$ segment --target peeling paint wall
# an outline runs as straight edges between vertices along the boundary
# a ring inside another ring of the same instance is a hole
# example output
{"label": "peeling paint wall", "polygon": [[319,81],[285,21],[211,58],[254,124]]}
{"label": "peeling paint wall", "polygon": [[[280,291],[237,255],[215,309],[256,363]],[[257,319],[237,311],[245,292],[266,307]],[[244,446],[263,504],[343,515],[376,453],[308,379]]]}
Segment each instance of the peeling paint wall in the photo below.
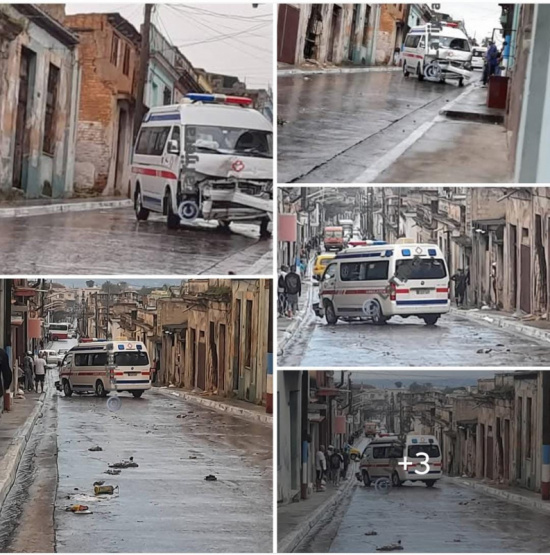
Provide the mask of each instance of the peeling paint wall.
{"label": "peeling paint wall", "polygon": [[[77,78],[78,67],[76,50],[70,49],[47,32],[24,17],[8,5],[2,5],[0,19],[11,18],[23,26],[22,32],[10,40],[0,39],[0,89],[2,93],[0,99],[0,190],[6,194],[13,193],[15,144],[17,109],[19,96],[21,55],[23,47],[29,49],[34,56],[30,76],[29,99],[27,104],[26,127],[27,143],[23,160],[21,193],[27,198],[38,198],[42,196],[62,197],[72,191],[72,162],[69,153],[75,147],[69,143],[75,140],[71,133],[76,115]],[[55,108],[54,153],[50,155],[43,152],[48,79],[50,63],[59,69],[57,100]]]}

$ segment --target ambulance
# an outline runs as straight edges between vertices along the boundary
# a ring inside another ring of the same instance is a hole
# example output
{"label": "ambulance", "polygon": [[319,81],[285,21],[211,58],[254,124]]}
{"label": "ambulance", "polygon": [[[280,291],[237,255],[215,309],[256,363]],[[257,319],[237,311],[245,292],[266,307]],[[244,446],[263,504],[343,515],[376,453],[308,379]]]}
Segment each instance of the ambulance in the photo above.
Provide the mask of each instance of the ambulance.
{"label": "ambulance", "polygon": [[459,87],[463,86],[465,78],[471,78],[472,49],[467,35],[460,29],[456,23],[444,22],[436,24],[430,24],[414,27],[410,30],[403,45],[402,54],[404,76],[415,75],[419,81],[426,79],[442,82],[449,80],[456,80]]}
{"label": "ambulance", "polygon": [[449,288],[450,281],[448,268],[442,252],[437,245],[416,243],[409,239],[401,238],[394,244],[388,244],[383,241],[373,241],[372,245],[362,247],[358,246],[340,251],[327,266],[319,284],[319,299],[318,316],[325,317],[328,324],[332,325],[337,323],[338,319],[348,320],[369,320],[378,325],[384,324],[394,316],[408,317],[415,316],[423,320],[428,325],[435,325],[441,315],[450,311]]}
{"label": "ambulance", "polygon": [[170,229],[178,228],[181,223],[190,223],[199,218],[218,221],[220,225],[227,228],[234,221],[259,223],[261,236],[268,236],[273,214],[273,138],[272,123],[258,111],[251,108],[251,99],[243,97],[209,94],[190,93],[185,96],[180,104],[152,108],[144,118],[134,149],[131,171],[130,190],[137,220],[146,221],[152,211],[163,214]]}
{"label": "ambulance", "polygon": [[381,478],[386,478],[390,480],[393,486],[399,487],[406,482],[422,482],[428,487],[433,487],[438,479],[442,479],[442,460],[440,446],[435,436],[425,435],[408,434],[404,441],[395,436],[375,439],[368,444],[363,453],[359,467],[359,473],[364,485],[368,487],[373,482]]}
{"label": "ambulance", "polygon": [[70,349],[62,361],[59,375],[61,388],[66,397],[71,397],[74,392],[79,394],[92,392],[101,397],[106,397],[113,389],[118,392],[127,391],[138,399],[147,390],[151,388],[151,375],[149,355],[143,342],[125,341],[91,340],[79,344]]}

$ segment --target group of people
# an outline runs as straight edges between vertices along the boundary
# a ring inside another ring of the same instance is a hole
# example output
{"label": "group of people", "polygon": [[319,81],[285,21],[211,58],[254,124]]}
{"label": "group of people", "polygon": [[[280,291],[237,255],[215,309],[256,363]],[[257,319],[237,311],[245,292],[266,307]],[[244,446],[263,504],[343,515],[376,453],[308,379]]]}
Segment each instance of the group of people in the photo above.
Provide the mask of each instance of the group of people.
{"label": "group of people", "polygon": [[296,272],[296,267],[294,264],[289,270],[288,266],[283,265],[280,269],[278,279],[278,312],[279,316],[284,316],[291,318],[298,312],[298,301],[302,291],[300,275]]}
{"label": "group of people", "polygon": [[44,355],[40,354],[33,356],[32,352],[28,351],[24,357],[22,366],[19,367],[19,374],[18,379],[20,388],[29,392],[38,392],[39,384],[42,393],[44,390],[44,386],[46,370],[46,361]]}
{"label": "group of people", "polygon": [[316,491],[325,491],[325,485],[328,481],[337,487],[341,479],[346,480],[350,461],[350,452],[351,446],[347,444],[341,449],[335,448],[330,444],[326,450],[324,445],[320,446],[316,454],[315,462],[316,466]]}

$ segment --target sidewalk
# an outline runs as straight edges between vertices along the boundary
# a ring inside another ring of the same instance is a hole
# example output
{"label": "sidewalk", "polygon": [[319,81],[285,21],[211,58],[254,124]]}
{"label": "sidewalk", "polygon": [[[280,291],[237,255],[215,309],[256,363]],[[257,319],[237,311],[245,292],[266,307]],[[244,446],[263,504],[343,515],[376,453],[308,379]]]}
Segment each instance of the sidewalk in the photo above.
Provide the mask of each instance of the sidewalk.
{"label": "sidewalk", "polygon": [[198,404],[239,417],[262,424],[272,426],[273,422],[273,416],[266,413],[266,407],[257,405],[238,399],[233,399],[221,396],[195,393],[185,389],[165,386],[153,387],[163,395],[177,397],[183,400]]}
{"label": "sidewalk", "polygon": [[319,65],[312,63],[306,63],[300,66],[296,66],[282,63],[278,63],[277,70],[277,76],[282,77],[296,75],[334,74],[358,73],[373,72],[383,72],[402,71],[402,67],[390,66],[350,66]]}
{"label": "sidewalk", "polygon": [[0,509],[14,482],[18,466],[35,423],[40,416],[46,394],[32,394],[26,394],[24,399],[12,399],[12,410],[0,414],[0,469]]}
{"label": "sidewalk", "polygon": [[485,107],[486,90],[475,83],[466,87],[463,93],[453,100],[431,121],[419,126],[417,130],[397,145],[354,181],[359,183],[386,182],[439,183],[443,182],[462,183],[505,183],[513,181],[512,167],[509,158],[508,137],[505,127],[497,123],[503,121],[503,113],[498,110],[491,110]]}
{"label": "sidewalk", "polygon": [[9,201],[0,200],[0,218],[24,217],[59,213],[97,210],[111,208],[119,208],[132,207],[133,203],[131,199],[119,197],[100,197],[56,199],[36,199]]}
{"label": "sidewalk", "polygon": [[478,321],[530,337],[544,341],[550,341],[550,320],[526,320],[527,317],[517,317],[510,313],[494,310],[484,310],[476,308],[468,309],[459,309],[451,306],[450,313],[456,316]]}
{"label": "sidewalk", "polygon": [[445,480],[450,481],[458,485],[472,488],[492,496],[498,497],[505,500],[534,510],[538,510],[550,513],[550,501],[544,501],[540,498],[542,494],[520,488],[500,485],[498,484],[483,482],[477,479],[471,478],[447,477],[446,475]]}
{"label": "sidewalk", "polygon": [[298,301],[298,312],[292,318],[277,316],[277,355],[282,354],[286,345],[292,338],[297,331],[300,325],[303,321],[308,311],[311,307],[313,289],[311,273],[311,264],[309,264],[307,273],[302,279],[302,293]]}
{"label": "sidewalk", "polygon": [[348,492],[359,483],[356,479],[350,465],[348,479],[337,488],[329,484],[326,485],[326,492],[313,492],[308,499],[278,507],[277,512],[277,552],[291,552],[299,546],[310,532],[322,524],[325,518],[329,518]]}

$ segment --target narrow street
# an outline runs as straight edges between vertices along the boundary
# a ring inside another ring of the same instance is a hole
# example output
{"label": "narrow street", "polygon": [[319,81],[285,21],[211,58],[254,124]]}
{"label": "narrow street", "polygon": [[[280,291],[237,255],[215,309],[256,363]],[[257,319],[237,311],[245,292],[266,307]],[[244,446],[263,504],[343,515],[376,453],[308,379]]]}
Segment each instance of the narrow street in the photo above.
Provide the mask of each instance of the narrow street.
{"label": "narrow street", "polygon": [[[50,372],[43,416],[37,422],[20,465],[17,479],[0,513],[0,552],[36,551],[79,552],[269,552],[272,548],[272,431],[270,427],[252,423],[178,399],[166,390],[153,389],[137,400],[127,393],[120,394],[122,406],[118,412],[110,412],[104,399],[89,395],[66,398],[52,387],[55,374]],[[109,465],[131,458],[138,464],[138,468],[125,468],[117,475],[108,475]],[[97,480],[119,488],[114,495],[94,496],[93,485]],[[92,513],[80,515],[65,511],[66,507],[79,503],[87,505]],[[54,349],[70,346],[72,342],[64,341],[53,345]],[[205,476],[214,474],[218,481],[206,481]],[[98,445],[102,451],[89,451]]]}
{"label": "narrow street", "polygon": [[368,488],[358,485],[337,511],[333,521],[338,520],[331,535],[322,532],[299,551],[345,553],[358,552],[374,552],[381,547],[400,542],[404,552],[550,552],[550,542],[544,533],[548,520],[548,515],[500,500],[496,501],[494,497],[459,486],[444,478],[433,488],[428,488],[421,484],[406,484],[399,488],[391,488],[388,493],[380,493],[372,486]]}
{"label": "narrow street", "polygon": [[442,316],[436,326],[426,326],[422,320],[413,317],[405,319],[395,315],[386,325],[376,326],[369,322],[339,322],[334,326],[327,325],[325,320],[318,318],[310,311],[297,334],[277,359],[280,366],[293,367],[416,366],[499,366],[521,367],[526,366],[547,366],[550,353],[550,344],[450,314]]}
{"label": "narrow street", "polygon": [[[399,71],[284,76],[278,78],[278,116],[287,123],[278,126],[278,179],[280,183],[299,182],[319,183],[328,182],[353,182],[381,157],[416,131],[424,124],[433,120],[444,106],[466,90],[453,83],[445,84],[425,81],[421,82],[412,76],[407,78]],[[472,82],[480,79],[480,71],[474,74]],[[445,141],[441,141],[441,149],[445,149]]]}
{"label": "narrow street", "polygon": [[115,209],[28,217],[0,219],[0,253],[6,274],[67,274],[67,262],[73,274],[148,274],[153,268],[157,274],[197,274],[210,273],[227,274],[230,270],[236,273],[257,274],[272,272],[272,260],[269,254],[272,248],[272,239],[260,240],[258,225],[233,224],[229,233],[218,230],[216,223],[199,222],[185,226],[178,230],[168,230],[163,216],[152,215],[147,222],[137,222],[132,209]]}

